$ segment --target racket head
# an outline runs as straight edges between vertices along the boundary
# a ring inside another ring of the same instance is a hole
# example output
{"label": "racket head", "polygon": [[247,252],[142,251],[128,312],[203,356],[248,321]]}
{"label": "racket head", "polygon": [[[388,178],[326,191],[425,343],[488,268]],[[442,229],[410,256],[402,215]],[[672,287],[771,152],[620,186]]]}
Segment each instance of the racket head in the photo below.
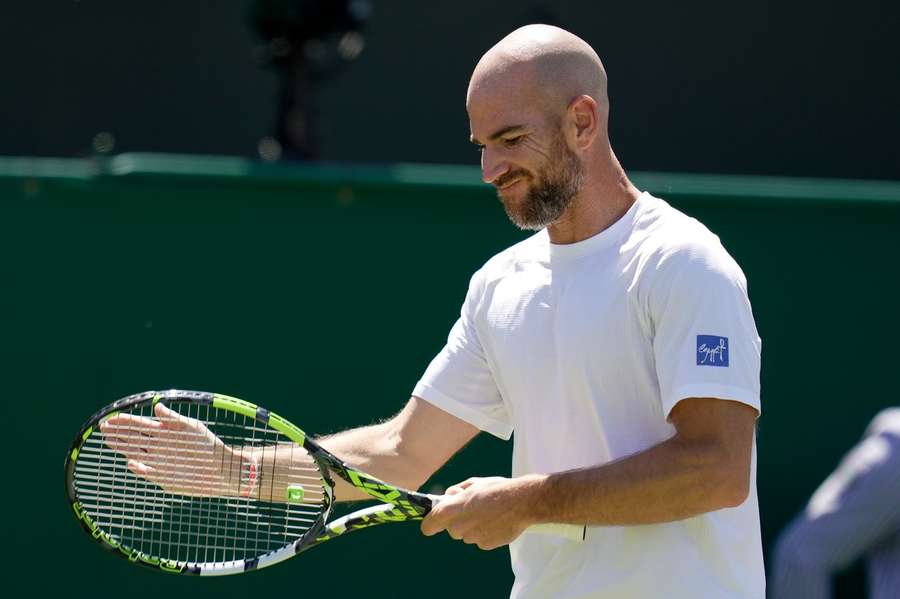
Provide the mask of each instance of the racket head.
{"label": "racket head", "polygon": [[[145,392],[125,397],[99,410],[84,425],[71,444],[65,460],[66,497],[80,526],[99,544],[131,562],[166,572],[196,575],[223,575],[262,568],[289,558],[320,535],[333,503],[333,484],[327,474],[327,465],[306,449],[306,433],[278,415],[237,398],[197,391],[170,390]],[[291,467],[279,469],[282,477],[261,477],[268,465],[251,459],[264,446],[274,462],[279,450],[299,453],[289,456]],[[221,443],[211,441],[202,428],[194,427],[200,421]],[[274,496],[276,486],[280,494],[287,490],[287,497]],[[248,473],[250,463],[260,470]]]}

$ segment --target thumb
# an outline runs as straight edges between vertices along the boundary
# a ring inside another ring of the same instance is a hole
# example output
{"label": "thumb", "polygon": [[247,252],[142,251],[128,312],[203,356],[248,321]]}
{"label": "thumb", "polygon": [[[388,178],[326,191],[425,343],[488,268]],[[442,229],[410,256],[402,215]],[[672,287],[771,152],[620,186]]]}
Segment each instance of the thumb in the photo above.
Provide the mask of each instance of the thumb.
{"label": "thumb", "polygon": [[165,477],[160,474],[156,469],[143,463],[133,459],[129,459],[127,462],[128,469],[135,474],[151,482],[162,486]]}
{"label": "thumb", "polygon": [[446,528],[447,517],[440,506],[441,502],[438,497],[434,497],[431,510],[423,519],[419,528],[424,536],[431,536],[437,534]]}

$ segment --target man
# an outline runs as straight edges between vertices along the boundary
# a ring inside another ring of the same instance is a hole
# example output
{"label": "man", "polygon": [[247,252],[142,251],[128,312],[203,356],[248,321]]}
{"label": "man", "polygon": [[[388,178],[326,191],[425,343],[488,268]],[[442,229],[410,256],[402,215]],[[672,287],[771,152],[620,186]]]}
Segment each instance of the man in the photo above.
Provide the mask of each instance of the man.
{"label": "man", "polygon": [[868,568],[868,590],[870,599],[888,599],[900,596],[900,407],[883,410],[870,423],[862,441],[849,452],[835,472],[831,474],[813,495],[805,511],[796,518],[780,536],[775,553],[773,595],[774,599],[826,599],[832,597],[831,584],[833,574],[866,555]]}
{"label": "man", "polygon": [[[755,423],[759,413],[760,346],[741,270],[706,228],[631,184],[608,144],[606,74],[594,50],[578,37],[555,27],[533,25],[514,31],[486,53],[475,68],[466,94],[472,141],[481,148],[483,179],[494,186],[513,224],[540,232],[492,258],[473,276],[462,310],[443,351],[432,361],[405,408],[388,422],[338,434],[322,443],[350,463],[394,483],[416,488],[482,429],[506,440],[515,431],[513,478],[474,478],[455,485],[420,526],[426,536],[445,531],[452,537],[488,550],[509,544],[515,576],[513,598],[763,598],[765,588],[755,485]],[[522,531],[543,522],[588,524],[583,543]],[[363,498],[358,492],[342,485],[338,497]]]}
{"label": "man", "polygon": [[[352,465],[392,483],[416,489],[482,429],[506,440],[516,431],[512,478],[473,478],[453,486],[420,525],[426,536],[445,531],[452,537],[488,549],[509,545],[516,579],[511,595],[518,599],[576,598],[761,599],[765,588],[755,485],[754,428],[759,411],[760,343],[740,269],[706,228],[631,184],[608,144],[606,77],[598,56],[584,41],[554,26],[529,26],[513,32],[484,55],[472,75],[467,96],[472,141],[481,147],[484,181],[494,185],[512,222],[538,233],[492,258],[473,276],[462,310],[442,352],[431,362],[404,409],[389,421],[322,439],[322,445]],[[540,522],[588,525],[584,542],[525,531]],[[369,498],[340,480],[335,495],[344,500]],[[148,468],[129,455],[132,471],[148,476]]]}

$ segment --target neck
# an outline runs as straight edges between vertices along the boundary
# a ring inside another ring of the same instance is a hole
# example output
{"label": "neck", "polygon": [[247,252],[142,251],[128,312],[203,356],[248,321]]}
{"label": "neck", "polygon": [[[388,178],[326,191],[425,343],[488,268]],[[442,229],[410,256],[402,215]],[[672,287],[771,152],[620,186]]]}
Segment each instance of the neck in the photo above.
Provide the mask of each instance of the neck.
{"label": "neck", "polygon": [[585,164],[585,181],[582,189],[559,220],[546,227],[552,244],[571,244],[591,237],[606,229],[622,217],[631,208],[641,192],[631,183],[610,147],[607,153]]}

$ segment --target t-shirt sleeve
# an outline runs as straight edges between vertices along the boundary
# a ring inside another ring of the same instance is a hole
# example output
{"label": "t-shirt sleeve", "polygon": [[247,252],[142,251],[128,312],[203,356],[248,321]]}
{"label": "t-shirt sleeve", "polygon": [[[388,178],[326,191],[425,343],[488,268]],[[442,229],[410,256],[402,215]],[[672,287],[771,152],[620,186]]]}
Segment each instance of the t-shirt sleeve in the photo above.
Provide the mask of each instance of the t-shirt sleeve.
{"label": "t-shirt sleeve", "polygon": [[757,331],[748,297],[746,279],[740,268],[713,235],[704,236],[662,254],[657,265],[649,301],[650,317],[653,327],[653,347],[663,411],[667,418],[676,404],[683,399],[694,397],[709,397],[742,402],[760,411],[760,386],[761,340]]}
{"label": "t-shirt sleeve", "polygon": [[483,291],[482,274],[480,270],[472,278],[460,316],[450,331],[446,345],[432,361],[415,387],[412,394],[481,429],[503,439],[509,439],[513,431],[510,418],[503,402],[477,332],[476,315]]}

